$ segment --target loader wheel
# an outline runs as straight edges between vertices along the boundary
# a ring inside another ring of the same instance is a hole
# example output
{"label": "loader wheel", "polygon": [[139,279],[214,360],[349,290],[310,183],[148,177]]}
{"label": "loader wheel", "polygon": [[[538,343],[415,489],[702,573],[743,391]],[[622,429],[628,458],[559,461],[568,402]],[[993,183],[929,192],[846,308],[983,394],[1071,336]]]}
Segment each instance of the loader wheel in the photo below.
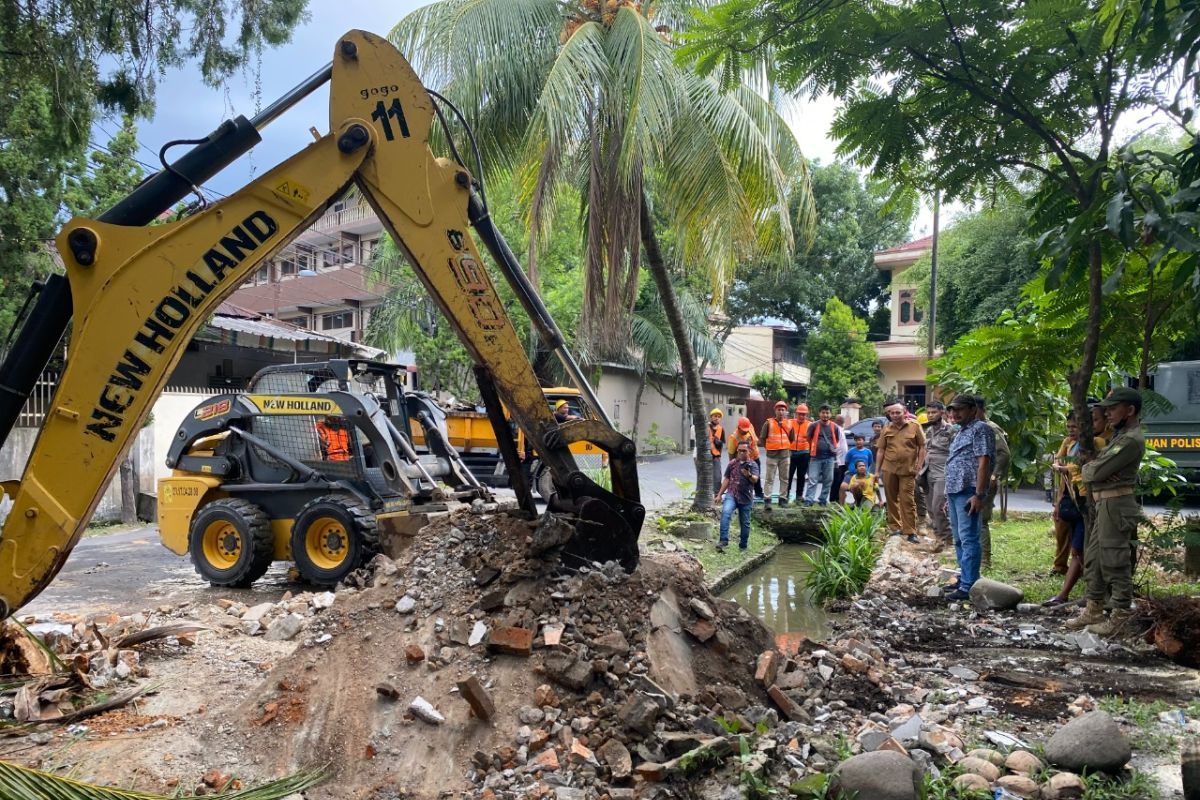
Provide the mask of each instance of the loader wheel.
{"label": "loader wheel", "polygon": [[332,586],[356,569],[378,551],[377,523],[374,514],[354,498],[341,495],[330,495],[311,501],[302,508],[294,523],[291,536],[291,552],[302,578],[306,581],[321,586]]}
{"label": "loader wheel", "polygon": [[193,517],[189,534],[189,552],[197,572],[213,586],[244,588],[249,586],[266,572],[273,560],[274,546],[269,519],[263,510],[246,500],[234,498],[227,498],[214,501],[202,507]]}
{"label": "loader wheel", "polygon": [[548,503],[556,490],[554,486],[551,470],[547,467],[538,472],[536,483],[536,488],[538,493],[542,500]]}

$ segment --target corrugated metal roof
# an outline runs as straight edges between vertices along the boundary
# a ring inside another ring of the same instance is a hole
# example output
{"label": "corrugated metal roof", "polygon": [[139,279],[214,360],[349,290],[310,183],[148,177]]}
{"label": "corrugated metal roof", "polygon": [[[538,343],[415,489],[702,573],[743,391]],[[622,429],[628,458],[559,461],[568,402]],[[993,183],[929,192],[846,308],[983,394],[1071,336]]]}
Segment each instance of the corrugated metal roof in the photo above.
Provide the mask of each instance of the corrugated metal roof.
{"label": "corrugated metal roof", "polygon": [[350,342],[339,338],[280,322],[263,318],[248,318],[218,315],[214,315],[208,324],[214,328],[265,337],[293,341],[322,341],[348,346],[371,357],[376,357],[385,353],[386,351],[359,343]]}

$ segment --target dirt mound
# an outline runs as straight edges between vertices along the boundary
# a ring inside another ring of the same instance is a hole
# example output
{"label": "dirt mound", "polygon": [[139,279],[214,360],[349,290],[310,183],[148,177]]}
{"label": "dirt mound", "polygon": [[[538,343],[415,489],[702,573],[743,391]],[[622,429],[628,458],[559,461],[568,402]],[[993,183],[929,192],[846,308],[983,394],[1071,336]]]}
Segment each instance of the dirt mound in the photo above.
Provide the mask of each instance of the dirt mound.
{"label": "dirt mound", "polygon": [[[190,787],[212,770],[253,783],[313,765],[326,766],[331,779],[305,793],[307,800],[327,798],[622,796],[644,770],[669,797],[669,776],[655,768],[708,743],[728,754],[727,723],[769,703],[754,679],[755,660],[772,643],[768,631],[739,607],[708,594],[698,562],[679,553],[648,556],[631,576],[614,563],[577,571],[562,569],[554,553],[530,554],[555,538],[554,519],[541,526],[506,514],[462,514],[433,522],[393,560],[381,555],[334,594],[304,594],[253,607],[226,600],[187,613],[208,620],[216,632],[191,652],[171,651],[184,665],[146,655],[152,680],[168,680],[137,718],[148,722],[113,740],[88,738],[72,751],[84,777],[155,790]],[[109,734],[113,727],[98,717],[95,729]]]}

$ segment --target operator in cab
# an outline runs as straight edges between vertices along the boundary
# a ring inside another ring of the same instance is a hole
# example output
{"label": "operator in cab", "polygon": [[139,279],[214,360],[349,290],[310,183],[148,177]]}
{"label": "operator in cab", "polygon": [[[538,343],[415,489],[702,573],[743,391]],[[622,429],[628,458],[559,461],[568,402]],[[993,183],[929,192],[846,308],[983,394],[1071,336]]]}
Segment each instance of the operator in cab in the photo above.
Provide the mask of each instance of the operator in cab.
{"label": "operator in cab", "polygon": [[580,416],[572,412],[567,400],[561,399],[555,403],[553,413],[556,421],[560,424],[571,421],[580,420]]}
{"label": "operator in cab", "polygon": [[317,422],[316,427],[321,450],[322,459],[328,461],[350,461],[350,445],[349,432],[343,418],[335,415],[327,415],[321,421]]}

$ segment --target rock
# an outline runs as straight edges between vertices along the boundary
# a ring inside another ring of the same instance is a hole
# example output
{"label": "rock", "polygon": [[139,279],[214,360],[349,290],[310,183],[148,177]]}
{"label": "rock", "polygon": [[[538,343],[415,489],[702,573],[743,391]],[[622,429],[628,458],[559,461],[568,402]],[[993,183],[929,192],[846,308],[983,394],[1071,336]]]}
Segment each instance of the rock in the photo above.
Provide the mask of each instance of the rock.
{"label": "rock", "polygon": [[979,673],[964,666],[956,665],[949,668],[948,672],[956,677],[966,681],[976,681],[979,677]]}
{"label": "rock", "polygon": [[479,607],[486,612],[496,611],[504,606],[507,592],[502,589],[498,589],[484,594],[479,598],[478,603]]}
{"label": "rock", "polygon": [[593,674],[590,664],[579,659],[569,653],[561,652],[552,652],[546,654],[543,659],[543,668],[546,674],[552,681],[575,691],[582,691],[590,684],[593,678]]}
{"label": "rock", "polygon": [[415,610],[416,604],[416,600],[412,597],[406,594],[395,604],[395,610],[401,614],[410,614]]}
{"label": "rock", "polygon": [[602,762],[609,766],[613,779],[620,780],[629,777],[632,773],[632,760],[631,755],[625,745],[615,738],[610,738],[597,749],[596,753]]}
{"label": "rock", "polygon": [[647,761],[637,765],[635,772],[638,777],[647,782],[659,782],[665,779],[667,775],[667,768],[664,764]]}
{"label": "rock", "polygon": [[407,663],[411,665],[424,661],[426,656],[422,648],[414,644],[406,645],[404,652]]}
{"label": "rock", "polygon": [[791,721],[803,721],[808,718],[801,707],[779,687],[772,685],[767,693],[769,697],[784,716]]}
{"label": "rock", "polygon": [[296,614],[289,614],[272,622],[264,635],[264,639],[271,641],[288,641],[297,635],[304,626],[304,618]]}
{"label": "rock", "polygon": [[981,748],[976,748],[967,753],[968,757],[978,758],[989,762],[999,767],[1005,766],[1005,755],[993,749]]}
{"label": "rock", "polygon": [[399,698],[399,692],[395,686],[389,683],[384,682],[376,685],[375,687],[377,694],[388,699],[395,700]]}
{"label": "rock", "polygon": [[651,698],[639,693],[629,699],[618,712],[618,718],[625,728],[646,735],[652,732],[660,709],[659,705]]}
{"label": "rock", "polygon": [[592,640],[592,647],[599,654],[603,656],[623,655],[629,651],[629,645],[623,633],[619,630],[613,630]]}
{"label": "rock", "polygon": [[917,741],[924,721],[919,714],[914,714],[906,720],[892,728],[892,736],[902,742]]}
{"label": "rock", "polygon": [[973,773],[965,773],[955,778],[953,785],[956,791],[961,794],[966,794],[972,792],[988,792],[990,797],[991,785],[989,781],[981,776]]}
{"label": "rock", "polygon": [[842,658],[841,663],[846,670],[856,673],[865,673],[868,668],[866,662],[849,653],[845,653]]}
{"label": "rock", "polygon": [[565,626],[548,624],[542,627],[542,632],[544,644],[548,647],[558,645],[565,630]]}
{"label": "rock", "polygon": [[1018,797],[1030,799],[1040,798],[1040,789],[1038,783],[1030,777],[1023,775],[1007,775],[996,781],[996,786]]}
{"label": "rock", "polygon": [[474,715],[481,720],[489,720],[495,715],[495,707],[491,697],[476,676],[472,675],[456,684],[462,696],[469,704]]}
{"label": "rock", "polygon": [[560,703],[560,699],[557,694],[551,686],[547,684],[542,684],[535,689],[534,696],[534,704],[540,707],[558,707]]}
{"label": "rock", "polygon": [[918,736],[918,747],[936,755],[945,755],[955,749],[961,750],[963,743],[954,731],[939,725],[935,725],[926,730],[922,730]]}
{"label": "rock", "polygon": [[911,759],[891,751],[878,751],[854,756],[840,763],[835,769],[830,782],[830,795],[855,793],[860,798],[875,800],[917,800],[920,796],[922,778],[920,770]]}
{"label": "rock", "polygon": [[552,748],[548,748],[540,753],[534,758],[533,762],[537,768],[546,771],[555,771],[559,769],[560,763],[556,751]]}
{"label": "rock", "polygon": [[475,574],[474,581],[475,585],[479,587],[486,587],[494,581],[501,575],[500,570],[493,567],[485,567]]}
{"label": "rock", "polygon": [[975,607],[981,610],[1012,610],[1024,599],[1023,590],[988,578],[979,578],[972,586],[970,592],[970,600]]}
{"label": "rock", "polygon": [[468,637],[467,642],[468,646],[473,647],[484,641],[488,633],[488,626],[482,621],[476,621]]}
{"label": "rock", "polygon": [[573,738],[568,751],[568,760],[572,763],[578,764],[587,763],[595,763],[593,751],[585,745],[577,738]]}
{"label": "rock", "polygon": [[1081,778],[1073,773],[1067,772],[1060,772],[1051,777],[1041,788],[1041,795],[1044,800],[1078,800],[1084,796],[1086,787]]}
{"label": "rock", "polygon": [[441,725],[445,720],[444,716],[438,712],[435,707],[422,697],[418,696],[409,704],[409,709],[415,717],[431,724],[437,725]]}
{"label": "rock", "polygon": [[255,636],[262,632],[263,627],[260,621],[256,620],[246,621],[244,620],[240,623],[242,632],[246,635],[251,636]]}
{"label": "rock", "polygon": [[448,633],[449,640],[454,644],[467,646],[471,631],[471,626],[467,620],[456,620],[450,623]]}
{"label": "rock", "polygon": [[523,724],[532,725],[542,722],[545,717],[544,712],[539,708],[535,706],[523,706],[518,711],[518,718]]}
{"label": "rock", "polygon": [[248,622],[256,621],[260,621],[275,608],[275,604],[271,603],[263,603],[251,607],[242,614],[241,619]]}
{"label": "rock", "polygon": [[1129,742],[1109,715],[1102,711],[1093,711],[1070,721],[1052,736],[1045,748],[1047,759],[1053,764],[1073,772],[1087,770],[1114,773],[1120,771],[1132,756]]}
{"label": "rock", "polygon": [[1044,764],[1038,757],[1027,751],[1019,750],[1015,750],[1009,754],[1005,761],[1004,765],[1009,771],[1026,775],[1031,776],[1045,768]]}
{"label": "rock", "polygon": [[491,652],[523,656],[527,656],[531,653],[534,631],[526,628],[501,626],[492,629],[488,637],[487,649]]}
{"label": "rock", "polygon": [[336,596],[333,592],[326,591],[314,595],[310,600],[310,604],[314,609],[321,610],[327,609],[333,606]]}
{"label": "rock", "polygon": [[694,597],[689,599],[689,606],[693,612],[703,619],[710,621],[714,620],[716,615],[710,605],[698,598]]}
{"label": "rock", "polygon": [[684,628],[690,634],[702,643],[707,642],[716,634],[717,630],[714,624],[708,620],[701,618]]}
{"label": "rock", "polygon": [[957,767],[964,773],[979,775],[989,783],[993,782],[999,778],[1000,774],[1000,769],[994,764],[985,760],[968,756],[958,762]]}

